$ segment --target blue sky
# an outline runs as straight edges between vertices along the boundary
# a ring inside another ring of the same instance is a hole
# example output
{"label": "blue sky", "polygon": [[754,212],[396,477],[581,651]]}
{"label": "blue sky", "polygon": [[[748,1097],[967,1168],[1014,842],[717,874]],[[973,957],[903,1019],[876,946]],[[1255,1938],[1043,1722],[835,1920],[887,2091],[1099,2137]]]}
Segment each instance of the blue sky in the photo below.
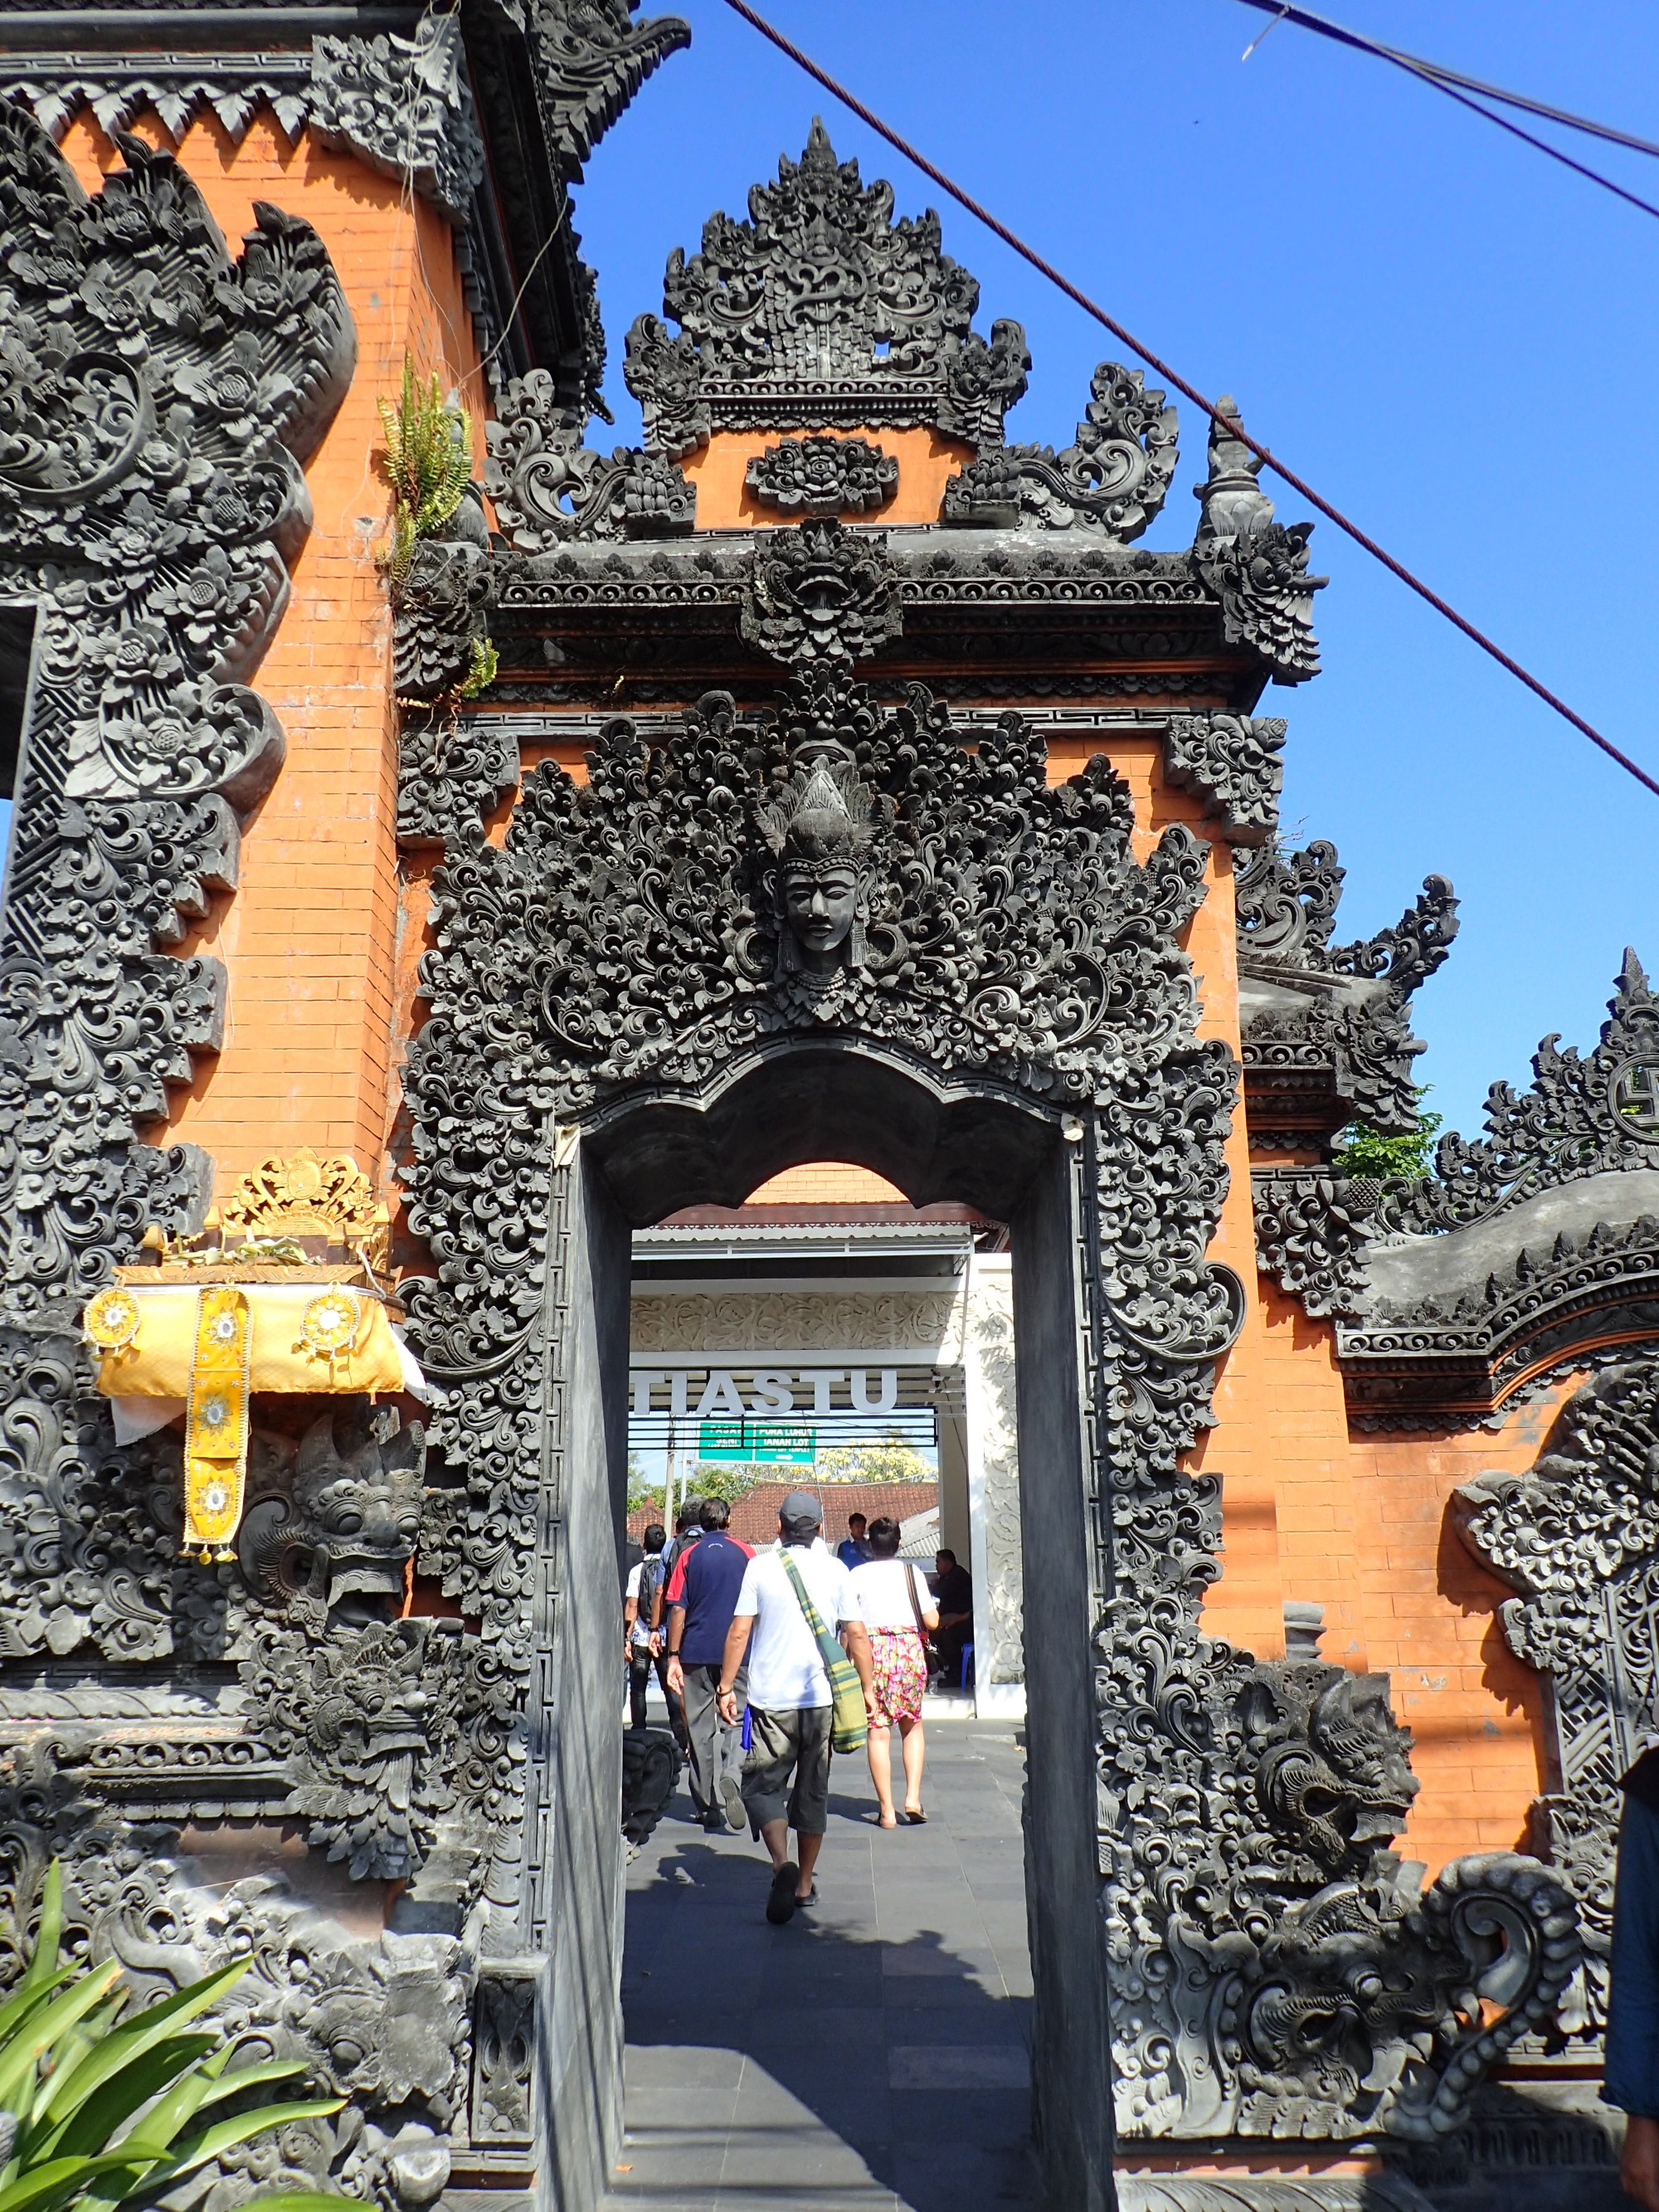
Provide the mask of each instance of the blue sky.
{"label": "blue sky", "polygon": [[[772,18],[1200,386],[1235,393],[1253,430],[1650,769],[1659,774],[1659,727],[1640,667],[1659,586],[1659,411],[1654,407],[1659,226],[1397,73],[1281,23],[1247,63],[1240,54],[1268,20],[1232,0],[1029,0],[1018,9],[980,0],[770,0]],[[1463,901],[1462,936],[1417,1002],[1432,1106],[1472,1133],[1492,1079],[1522,1080],[1541,1035],[1593,1043],[1626,943],[1659,967],[1659,805],[1325,524],[1313,536],[1325,674],[1296,690],[1269,688],[1261,710],[1290,718],[1285,826],[1336,841],[1349,872],[1339,933],[1360,936],[1395,919],[1431,869],[1450,876]],[[812,112],[822,110],[838,151],[895,182],[902,211],[936,203],[939,195],[715,0],[688,0],[694,46],[667,63],[596,154],[576,211],[586,253],[597,267],[612,359],[606,387],[623,439],[638,440],[639,418],[621,380],[622,337],[636,312],[659,309],[663,260],[717,205],[740,215],[748,185],[801,149]],[[1329,12],[1394,44],[1650,136],[1659,109],[1659,17],[1608,0],[1329,1]],[[1034,356],[1031,391],[1010,419],[1010,437],[1067,443],[1108,336],[947,202],[945,245],[981,279],[982,315],[1021,319]],[[1189,542],[1205,433],[1183,408],[1182,471],[1148,545]],[[1659,202],[1659,163],[1606,148],[1588,157]],[[1299,517],[1296,495],[1272,484],[1283,520]]]}

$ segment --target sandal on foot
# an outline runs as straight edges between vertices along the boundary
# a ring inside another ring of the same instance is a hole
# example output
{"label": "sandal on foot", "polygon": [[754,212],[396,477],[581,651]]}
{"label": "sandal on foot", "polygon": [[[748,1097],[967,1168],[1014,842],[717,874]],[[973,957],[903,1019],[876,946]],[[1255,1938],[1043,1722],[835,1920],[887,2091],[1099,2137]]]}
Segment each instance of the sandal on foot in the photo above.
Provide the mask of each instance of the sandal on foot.
{"label": "sandal on foot", "polygon": [[906,1823],[913,1826],[927,1824],[927,1814],[920,1808],[913,1809],[907,1807],[903,1812],[903,1818]]}
{"label": "sandal on foot", "polygon": [[799,1880],[799,1868],[793,1862],[787,1862],[775,1869],[773,1875],[765,1914],[768,1922],[775,1925],[786,1924],[793,1917],[796,1908],[795,1889]]}

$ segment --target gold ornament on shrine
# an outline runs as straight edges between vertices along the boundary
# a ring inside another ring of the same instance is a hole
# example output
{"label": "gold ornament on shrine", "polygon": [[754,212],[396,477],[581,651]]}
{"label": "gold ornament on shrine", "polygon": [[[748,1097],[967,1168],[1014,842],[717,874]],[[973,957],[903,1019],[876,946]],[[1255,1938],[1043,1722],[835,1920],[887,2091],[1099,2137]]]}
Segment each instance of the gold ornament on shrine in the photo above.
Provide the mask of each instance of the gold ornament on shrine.
{"label": "gold ornament on shrine", "polygon": [[116,1285],[96,1294],[83,1310],[83,1331],[98,1359],[98,1386],[137,1435],[184,1416],[185,1545],[204,1561],[228,1557],[243,1512],[254,1395],[425,1392],[419,1369],[393,1329],[404,1315],[389,1291],[389,1214],[354,1161],[343,1154],[321,1161],[307,1148],[286,1159],[272,1156],[244,1177],[194,1238],[179,1241],[147,1231],[144,1262],[118,1268]]}

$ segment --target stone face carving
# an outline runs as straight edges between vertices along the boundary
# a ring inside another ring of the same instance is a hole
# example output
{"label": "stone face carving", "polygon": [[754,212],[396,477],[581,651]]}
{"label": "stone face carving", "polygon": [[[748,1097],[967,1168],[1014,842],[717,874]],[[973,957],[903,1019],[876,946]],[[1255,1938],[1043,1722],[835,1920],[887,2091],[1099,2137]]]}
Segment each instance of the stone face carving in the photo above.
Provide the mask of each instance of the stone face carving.
{"label": "stone face carving", "polygon": [[382,173],[410,182],[458,222],[485,175],[485,157],[465,70],[459,19],[455,14],[424,14],[409,38],[391,32],[370,37],[319,35],[313,40],[309,121],[321,143],[355,154]]}
{"label": "stone face carving", "polygon": [[1059,453],[1047,446],[997,447],[968,464],[946,485],[940,518],[946,524],[1002,529],[1021,525],[1059,531],[1080,526],[1119,544],[1133,542],[1161,510],[1177,460],[1177,417],[1161,392],[1146,392],[1143,374],[1108,361],[1097,367],[1091,380],[1091,398],[1072,446]]}
{"label": "stone face carving", "polygon": [[489,452],[485,481],[499,527],[512,548],[533,554],[570,539],[652,538],[685,534],[695,525],[696,492],[674,460],[618,447],[607,460],[583,446],[581,417],[560,405],[552,376],[543,369],[509,382],[498,397],[495,416],[485,427]]}
{"label": "stone face carving", "polygon": [[1276,831],[1283,773],[1282,753],[1288,726],[1282,718],[1208,714],[1170,716],[1164,744],[1165,770],[1171,782],[1196,793],[1216,810],[1230,838],[1242,848],[1267,842]]}
{"label": "stone face carving", "polygon": [[1375,1212],[1378,1188],[1374,1183],[1317,1170],[1273,1169],[1252,1175],[1257,1265],[1286,1291],[1297,1297],[1311,1316],[1360,1311],[1361,1291],[1355,1262]]}
{"label": "stone face carving", "polygon": [[782,441],[751,459],[745,473],[745,486],[757,502],[787,515],[833,516],[871,513],[887,504],[896,492],[899,479],[898,460],[864,439],[821,436]]}
{"label": "stone face carving", "polygon": [[[1202,512],[1193,556],[1204,581],[1221,600],[1226,641],[1245,645],[1260,653],[1277,681],[1289,684],[1304,681],[1319,672],[1318,651],[1312,628],[1312,594],[1328,580],[1308,575],[1310,522],[1284,526],[1273,519],[1274,508],[1255,481],[1264,463],[1222,422],[1212,419],[1210,431],[1208,478],[1197,492]],[[1221,416],[1241,419],[1231,399],[1224,395],[1217,404]]]}
{"label": "stone face carving", "polygon": [[808,520],[797,530],[758,538],[746,565],[738,602],[738,629],[744,641],[769,657],[792,668],[805,664],[851,664],[870,659],[902,632],[902,591],[883,537],[854,536],[833,520]]}
{"label": "stone face carving", "polygon": [[457,538],[417,541],[404,572],[393,580],[391,594],[394,614],[393,684],[400,705],[420,707],[455,695],[472,671],[474,647],[487,636],[496,580],[486,546]]}
{"label": "stone face carving", "polygon": [[1565,1406],[1533,1470],[1522,1475],[1486,1474],[1458,1489],[1455,1527],[1474,1554],[1518,1593],[1499,1608],[1504,1637],[1517,1656],[1547,1677],[1560,1785],[1535,1804],[1539,1841],[1576,1899],[1583,1933],[1583,1972],[1559,2018],[1568,2036],[1595,2040],[1605,2027],[1620,1778],[1634,1760],[1659,1709],[1659,1656],[1652,1626],[1659,1610],[1659,1360],[1649,1356],[1594,1376]]}
{"label": "stone face carving", "polygon": [[[1180,1651],[1158,1606],[1127,1599],[1109,1700],[1124,1720],[1103,1766],[1116,1975],[1120,2122],[1128,2137],[1240,2136],[1348,2140],[1375,2133],[1431,2142],[1456,2128],[1479,2074],[1552,2012],[1579,1957],[1572,1901],[1559,1880],[1525,1856],[1498,1852],[1453,1862],[1422,1892],[1388,1849],[1417,1788],[1388,1704],[1386,1680],[1304,1660],[1261,1663],[1204,1638]],[[1212,1485],[1188,1525],[1199,1549],[1214,1510]]]}
{"label": "stone face carving", "polygon": [[777,183],[751,188],[747,223],[716,213],[704,226],[702,250],[690,260],[677,248],[665,270],[664,311],[681,325],[675,336],[655,316],[641,316],[628,332],[625,380],[644,410],[648,447],[678,459],[705,443],[712,428],[928,426],[975,445],[1000,445],[1003,415],[1024,390],[1029,359],[1018,324],[996,322],[988,343],[970,327],[979,291],[975,280],[941,252],[937,215],[893,221],[890,185],[862,185],[856,161],[838,162],[821,123],[816,120],[799,163],[781,158]]}

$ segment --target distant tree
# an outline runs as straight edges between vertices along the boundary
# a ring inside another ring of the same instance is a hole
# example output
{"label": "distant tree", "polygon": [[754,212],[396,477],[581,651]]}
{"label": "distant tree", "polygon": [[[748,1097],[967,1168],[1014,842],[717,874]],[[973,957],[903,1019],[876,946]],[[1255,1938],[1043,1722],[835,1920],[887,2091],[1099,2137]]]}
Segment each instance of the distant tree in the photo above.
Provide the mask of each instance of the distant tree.
{"label": "distant tree", "polygon": [[938,1472],[899,1431],[892,1431],[878,1442],[823,1449],[817,1453],[815,1472],[819,1481],[828,1484],[861,1482],[874,1484],[902,1484],[934,1480]]}

